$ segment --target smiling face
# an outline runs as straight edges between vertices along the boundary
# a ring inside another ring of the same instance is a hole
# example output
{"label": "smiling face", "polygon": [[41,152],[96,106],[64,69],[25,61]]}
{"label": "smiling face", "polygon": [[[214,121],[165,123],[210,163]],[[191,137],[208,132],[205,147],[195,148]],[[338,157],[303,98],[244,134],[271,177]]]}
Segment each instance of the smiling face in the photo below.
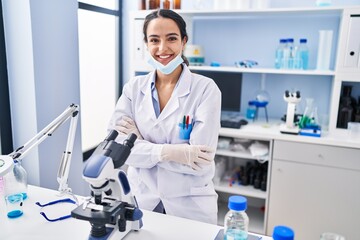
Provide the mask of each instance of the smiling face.
{"label": "smiling face", "polygon": [[180,31],[176,23],[172,19],[160,17],[149,22],[146,33],[148,50],[152,57],[159,62],[164,65],[166,65],[173,59],[182,52],[186,41],[182,41]]}

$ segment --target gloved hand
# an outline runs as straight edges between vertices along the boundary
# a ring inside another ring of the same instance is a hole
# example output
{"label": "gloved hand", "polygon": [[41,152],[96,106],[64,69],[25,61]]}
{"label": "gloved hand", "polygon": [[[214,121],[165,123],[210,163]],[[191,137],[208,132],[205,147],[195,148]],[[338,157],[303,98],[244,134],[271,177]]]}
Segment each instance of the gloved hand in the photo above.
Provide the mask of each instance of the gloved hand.
{"label": "gloved hand", "polygon": [[121,133],[128,135],[131,133],[132,133],[136,134],[138,139],[143,140],[143,138],[138,129],[135,123],[131,118],[127,116],[123,116],[121,120],[117,122],[115,128]]}
{"label": "gloved hand", "polygon": [[195,170],[201,170],[200,164],[210,165],[213,160],[213,156],[214,150],[208,146],[202,145],[175,144],[165,144],[162,149],[161,154],[161,161],[172,161],[184,164],[191,166]]}

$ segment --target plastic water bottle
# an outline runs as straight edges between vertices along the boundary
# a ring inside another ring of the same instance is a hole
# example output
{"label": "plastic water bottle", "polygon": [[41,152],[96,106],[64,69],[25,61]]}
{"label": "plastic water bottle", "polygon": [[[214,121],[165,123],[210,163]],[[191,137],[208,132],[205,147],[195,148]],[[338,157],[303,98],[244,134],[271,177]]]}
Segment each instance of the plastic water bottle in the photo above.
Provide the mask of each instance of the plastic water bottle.
{"label": "plastic water bottle", "polygon": [[230,196],[229,199],[228,206],[229,210],[225,217],[224,222],[224,240],[246,240],[248,236],[249,219],[245,211],[247,208],[247,199],[242,196]]}
{"label": "plastic water bottle", "polygon": [[298,54],[297,55],[300,63],[299,66],[300,69],[306,70],[308,69],[309,51],[307,45],[307,39],[303,38],[301,39],[300,40],[300,44],[297,51]]}
{"label": "plastic water bottle", "polygon": [[278,69],[282,68],[283,66],[284,55],[284,51],[286,46],[286,39],[280,39],[279,44],[276,50],[275,55],[275,68]]}

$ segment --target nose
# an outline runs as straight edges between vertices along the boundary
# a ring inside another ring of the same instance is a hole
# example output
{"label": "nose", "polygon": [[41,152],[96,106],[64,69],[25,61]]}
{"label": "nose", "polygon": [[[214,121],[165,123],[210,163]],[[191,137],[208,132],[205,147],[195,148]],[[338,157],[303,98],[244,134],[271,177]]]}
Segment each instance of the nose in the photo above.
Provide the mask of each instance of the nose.
{"label": "nose", "polygon": [[166,41],[160,41],[159,46],[159,51],[163,51],[167,49],[167,46]]}

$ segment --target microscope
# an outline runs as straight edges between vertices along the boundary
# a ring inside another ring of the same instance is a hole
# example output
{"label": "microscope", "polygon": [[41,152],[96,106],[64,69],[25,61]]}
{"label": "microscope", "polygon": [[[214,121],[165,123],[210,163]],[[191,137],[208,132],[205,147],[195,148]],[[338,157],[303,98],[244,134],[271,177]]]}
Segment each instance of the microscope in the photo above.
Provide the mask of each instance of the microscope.
{"label": "microscope", "polygon": [[128,157],[136,139],[136,135],[132,134],[121,144],[114,141],[119,133],[113,129],[104,141],[100,143],[86,163],[83,170],[83,177],[85,181],[89,183],[92,194],[91,198],[75,209],[71,213],[71,217],[82,220],[89,221],[91,225],[91,230],[89,240],[115,240],[122,239],[132,230],[139,230],[142,226],[142,213],[138,206],[135,197],[131,195],[129,183],[125,172],[120,169],[124,164]]}
{"label": "microscope", "polygon": [[299,127],[295,125],[294,121],[296,104],[298,104],[301,100],[300,91],[297,91],[292,93],[287,90],[286,90],[283,99],[288,103],[287,108],[286,120],[286,124],[282,124],[280,127],[280,132],[283,133],[289,134],[293,134],[297,135],[299,132]]}

